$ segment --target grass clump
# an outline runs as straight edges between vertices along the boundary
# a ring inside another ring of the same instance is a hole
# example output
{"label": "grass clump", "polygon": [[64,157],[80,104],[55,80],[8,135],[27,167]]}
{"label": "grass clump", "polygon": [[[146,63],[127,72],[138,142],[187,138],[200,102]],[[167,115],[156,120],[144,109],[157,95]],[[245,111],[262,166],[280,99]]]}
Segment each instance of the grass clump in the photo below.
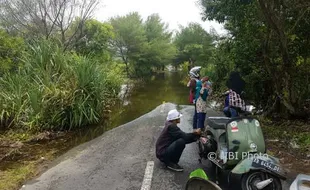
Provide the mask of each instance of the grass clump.
{"label": "grass clump", "polygon": [[299,149],[299,151],[308,154],[310,149],[310,127],[309,123],[302,121],[293,120],[273,122],[272,121],[262,120],[264,126],[263,129],[264,135],[269,139],[277,139],[287,143],[286,144],[287,146],[291,146],[290,144],[292,143],[298,145]]}
{"label": "grass clump", "polygon": [[26,180],[26,179],[35,175],[35,170],[36,164],[33,162],[29,162],[18,167],[4,171],[0,171],[0,189],[17,189],[22,185],[21,183]]}
{"label": "grass clump", "polygon": [[122,80],[116,72],[118,71],[103,63],[95,59],[79,56],[73,53],[64,52],[62,48],[56,44],[49,41],[43,41],[35,42],[28,46],[28,50],[23,57],[24,66],[15,73],[5,73],[0,79],[0,87],[2,90],[0,93],[0,119],[2,128],[9,129],[11,128],[29,131],[54,130],[68,130],[98,123],[102,120],[106,107],[112,103],[119,91]]}

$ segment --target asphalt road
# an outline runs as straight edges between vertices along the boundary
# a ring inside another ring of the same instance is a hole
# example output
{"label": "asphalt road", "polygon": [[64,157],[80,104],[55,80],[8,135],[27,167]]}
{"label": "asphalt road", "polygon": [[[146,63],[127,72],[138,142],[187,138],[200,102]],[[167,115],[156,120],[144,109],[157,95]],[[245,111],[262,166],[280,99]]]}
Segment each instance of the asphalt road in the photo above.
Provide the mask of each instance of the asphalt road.
{"label": "asphalt road", "polygon": [[[155,143],[158,136],[163,127],[168,111],[177,107],[173,104],[167,103],[158,107],[149,113],[144,115],[137,119],[124,125],[118,127],[105,133],[101,136],[91,141],[73,149],[61,157],[44,173],[38,178],[28,182],[22,189],[31,190],[130,190],[136,190],[140,189],[144,178],[145,170],[148,161],[154,161],[154,168],[152,173],[151,190],[183,190],[189,176],[190,172],[198,168],[203,168],[212,179],[212,175],[210,172],[210,163],[204,161],[202,165],[198,161],[197,144],[193,143],[186,146],[179,164],[185,168],[184,172],[178,173],[165,169],[155,156]],[[183,117],[181,120],[180,128],[187,132],[191,131],[192,116],[194,109],[192,106],[181,106],[181,110]],[[220,186],[224,189],[240,189],[240,187],[229,188],[223,181]],[[220,114],[209,109],[208,116],[217,116]],[[284,183],[284,190],[288,189],[287,183]],[[223,180],[227,179],[224,174]]]}

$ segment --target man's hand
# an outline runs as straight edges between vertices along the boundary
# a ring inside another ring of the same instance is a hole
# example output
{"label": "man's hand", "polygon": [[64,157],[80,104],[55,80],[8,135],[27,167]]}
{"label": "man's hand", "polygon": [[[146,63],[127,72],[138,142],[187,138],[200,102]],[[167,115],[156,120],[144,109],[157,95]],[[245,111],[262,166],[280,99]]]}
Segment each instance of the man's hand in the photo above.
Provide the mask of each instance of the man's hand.
{"label": "man's hand", "polygon": [[201,135],[201,129],[199,128],[195,130],[194,131],[193,133],[197,135]]}

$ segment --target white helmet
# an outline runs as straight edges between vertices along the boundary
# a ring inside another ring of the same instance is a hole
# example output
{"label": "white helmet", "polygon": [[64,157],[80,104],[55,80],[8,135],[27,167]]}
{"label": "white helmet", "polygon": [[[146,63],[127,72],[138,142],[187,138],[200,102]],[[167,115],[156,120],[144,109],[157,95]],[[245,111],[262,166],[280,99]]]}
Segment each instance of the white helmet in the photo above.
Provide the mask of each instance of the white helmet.
{"label": "white helmet", "polygon": [[196,66],[194,67],[190,70],[189,75],[192,77],[198,78],[199,77],[199,73],[201,68],[201,66]]}
{"label": "white helmet", "polygon": [[168,112],[167,121],[170,121],[178,119],[182,117],[182,114],[180,113],[175,109],[171,110]]}

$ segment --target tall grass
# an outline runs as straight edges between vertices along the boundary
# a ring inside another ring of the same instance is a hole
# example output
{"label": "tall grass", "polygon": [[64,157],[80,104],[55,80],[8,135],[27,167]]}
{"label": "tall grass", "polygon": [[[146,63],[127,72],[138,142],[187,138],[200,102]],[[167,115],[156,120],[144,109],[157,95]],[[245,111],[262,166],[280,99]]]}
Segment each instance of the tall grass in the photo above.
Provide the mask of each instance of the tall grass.
{"label": "tall grass", "polygon": [[25,130],[64,130],[82,127],[91,124],[95,124],[101,121],[106,107],[113,102],[113,98],[118,94],[122,80],[115,70],[100,62],[86,57],[82,57],[72,53],[64,53],[62,48],[51,42],[47,41],[40,41],[30,45],[27,52],[23,58],[24,67],[16,73],[6,73],[0,80],[0,86],[1,90],[0,95],[0,119],[2,127],[13,128],[19,128]]}

